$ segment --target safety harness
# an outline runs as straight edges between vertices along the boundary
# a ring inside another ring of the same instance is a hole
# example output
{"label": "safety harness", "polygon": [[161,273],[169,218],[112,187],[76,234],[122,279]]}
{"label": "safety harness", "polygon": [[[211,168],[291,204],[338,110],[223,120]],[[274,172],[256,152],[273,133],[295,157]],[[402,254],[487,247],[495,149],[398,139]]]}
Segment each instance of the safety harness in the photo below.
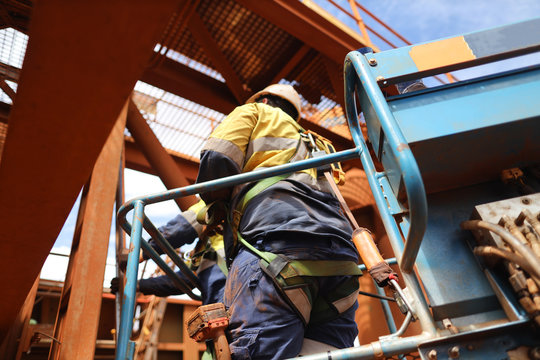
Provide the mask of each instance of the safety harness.
{"label": "safety harness", "polygon": [[197,214],[197,221],[202,224],[212,224],[212,226],[208,226],[199,237],[199,241],[193,250],[189,253],[189,257],[184,260],[188,261],[191,269],[198,274],[216,263],[226,277],[228,274],[225,258],[225,254],[223,246],[216,246],[219,241],[223,242],[223,237],[218,227],[213,223],[213,219],[209,220],[205,218],[208,213],[209,206],[202,207]]}
{"label": "safety harness", "polygon": [[[351,307],[356,301],[359,288],[358,278],[362,273],[355,262],[351,261],[315,260],[296,260],[290,259],[283,255],[258,250],[243,238],[239,230],[240,220],[249,202],[257,195],[278,182],[286,178],[292,174],[285,174],[264,179],[258,182],[239,200],[230,220],[235,248],[240,243],[260,258],[259,264],[264,272],[271,277],[278,290],[291,307],[300,317],[305,325],[326,322],[336,318]],[[352,276],[328,294],[320,294],[318,287],[318,283],[315,278],[331,276]],[[333,166],[332,171],[335,178],[336,174],[340,182],[344,179],[342,168]],[[313,135],[308,135],[307,139],[316,147],[318,142],[313,140]],[[307,141],[303,134],[308,132],[302,130],[300,141]],[[321,143],[329,141],[321,137],[317,139]],[[328,151],[328,147],[324,145],[324,151]]]}
{"label": "safety harness", "polygon": [[208,268],[214,264],[216,264],[225,275],[226,277],[228,274],[228,270],[226,264],[225,258],[225,254],[223,248],[217,250],[211,246],[207,241],[206,243],[206,247],[199,252],[195,252],[190,255],[191,265],[191,269],[197,273],[197,274]]}

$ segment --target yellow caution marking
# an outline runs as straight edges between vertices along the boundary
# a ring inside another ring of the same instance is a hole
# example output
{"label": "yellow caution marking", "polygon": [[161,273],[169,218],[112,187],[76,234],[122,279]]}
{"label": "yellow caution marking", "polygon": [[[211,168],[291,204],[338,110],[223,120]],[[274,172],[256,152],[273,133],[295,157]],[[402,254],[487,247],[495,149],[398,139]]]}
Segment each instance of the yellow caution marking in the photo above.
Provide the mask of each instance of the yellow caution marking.
{"label": "yellow caution marking", "polygon": [[409,52],[410,56],[416,65],[419,71],[427,70],[472,60],[476,59],[476,57],[468,45],[463,36],[459,36],[430,43],[421,45],[413,46]]}

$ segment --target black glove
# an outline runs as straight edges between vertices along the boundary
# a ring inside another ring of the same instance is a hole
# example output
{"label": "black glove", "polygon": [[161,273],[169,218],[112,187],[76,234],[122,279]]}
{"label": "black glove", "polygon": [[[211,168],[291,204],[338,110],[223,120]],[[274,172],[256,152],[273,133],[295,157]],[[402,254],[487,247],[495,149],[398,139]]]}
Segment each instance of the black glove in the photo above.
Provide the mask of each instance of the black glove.
{"label": "black glove", "polygon": [[120,279],[117,277],[113,277],[115,278],[111,279],[110,286],[110,292],[115,295],[119,290],[120,283]]}
{"label": "black glove", "polygon": [[391,279],[397,280],[397,273],[390,267],[388,263],[384,262],[380,262],[374,266],[369,270],[370,275],[376,282],[379,287],[385,287],[389,283]]}

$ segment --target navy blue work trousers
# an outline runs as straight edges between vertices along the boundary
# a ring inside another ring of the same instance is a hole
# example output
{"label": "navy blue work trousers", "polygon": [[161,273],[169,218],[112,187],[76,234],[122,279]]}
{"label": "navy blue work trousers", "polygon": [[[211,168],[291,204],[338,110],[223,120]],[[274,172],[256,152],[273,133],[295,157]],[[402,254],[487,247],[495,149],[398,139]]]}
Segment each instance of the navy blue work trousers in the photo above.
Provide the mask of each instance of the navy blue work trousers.
{"label": "navy blue work trousers", "polygon": [[[352,347],[358,332],[355,320],[355,312],[358,307],[357,302],[336,319],[325,323],[305,326],[299,317],[290,307],[278,292],[271,278],[262,271],[259,265],[259,258],[246,249],[242,247],[231,265],[226,284],[224,299],[225,304],[229,309],[231,315],[229,328],[230,346],[233,359],[283,359],[297,356],[301,349],[304,337],[340,348]],[[348,276],[318,277],[320,293],[328,293],[348,278]],[[307,248],[298,252],[307,253]]]}

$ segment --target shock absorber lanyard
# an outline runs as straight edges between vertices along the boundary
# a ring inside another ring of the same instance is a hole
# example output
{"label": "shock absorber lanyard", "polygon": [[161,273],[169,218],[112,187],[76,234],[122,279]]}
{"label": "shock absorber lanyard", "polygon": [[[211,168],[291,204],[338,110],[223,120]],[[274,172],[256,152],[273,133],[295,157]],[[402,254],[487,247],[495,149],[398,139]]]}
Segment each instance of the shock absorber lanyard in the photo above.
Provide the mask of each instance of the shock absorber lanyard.
{"label": "shock absorber lanyard", "polygon": [[[340,191],[336,183],[330,166],[326,165],[326,166],[317,170],[322,170],[324,175],[331,187],[332,191],[338,200],[342,208],[346,214],[349,221],[353,227],[354,230],[360,228],[350,209],[347,204]],[[309,146],[311,149],[311,154],[313,158],[323,156],[327,154],[324,150],[320,150],[317,145],[312,133],[308,132],[309,133],[303,134],[309,141]]]}

